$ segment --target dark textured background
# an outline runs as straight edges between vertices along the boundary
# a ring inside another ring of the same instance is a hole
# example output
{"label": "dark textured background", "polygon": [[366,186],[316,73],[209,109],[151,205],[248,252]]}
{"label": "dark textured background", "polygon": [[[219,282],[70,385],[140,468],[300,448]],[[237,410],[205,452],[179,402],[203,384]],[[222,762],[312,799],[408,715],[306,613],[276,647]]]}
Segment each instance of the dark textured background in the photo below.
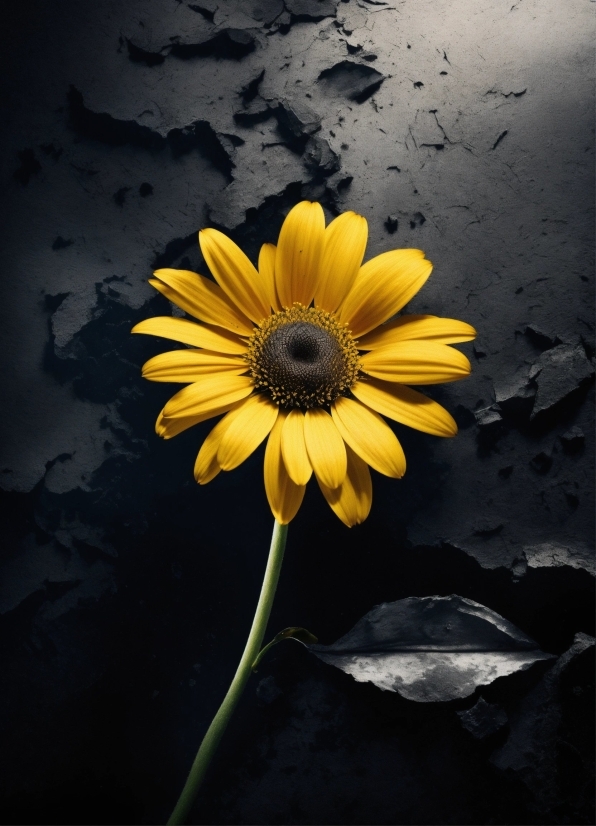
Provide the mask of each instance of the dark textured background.
{"label": "dark textured background", "polygon": [[165,443],[154,436],[154,419],[173,389],[141,381],[139,366],[165,343],[128,333],[137,320],[172,310],[146,283],[156,265],[204,270],[195,231],[208,224],[225,230],[254,257],[261,243],[275,240],[285,212],[300,198],[321,200],[329,217],[350,208],[369,219],[369,257],[392,247],[419,246],[435,264],[434,275],[408,309],[465,319],[480,331],[476,343],[462,346],[474,363],[469,380],[428,391],[454,413],[462,429],[455,440],[440,440],[395,426],[409,458],[402,482],[375,476],[373,511],[364,525],[348,531],[333,515],[312,483],[292,529],[270,629],[302,624],[330,644],[375,604],[408,596],[459,593],[503,614],[560,659],[481,689],[473,698],[448,704],[418,704],[353,681],[291,642],[276,647],[249,687],[192,816],[193,823],[278,824],[500,824],[593,823],[593,670],[593,480],[592,4],[584,0],[387,0],[286,0],[95,2],[23,0],[3,12],[2,79],[2,458],[2,821],[18,823],[156,823],[167,817],[205,727],[222,697],[243,646],[260,585],[272,523],[262,487],[262,452],[202,489],[194,484],[191,466],[209,422]]}

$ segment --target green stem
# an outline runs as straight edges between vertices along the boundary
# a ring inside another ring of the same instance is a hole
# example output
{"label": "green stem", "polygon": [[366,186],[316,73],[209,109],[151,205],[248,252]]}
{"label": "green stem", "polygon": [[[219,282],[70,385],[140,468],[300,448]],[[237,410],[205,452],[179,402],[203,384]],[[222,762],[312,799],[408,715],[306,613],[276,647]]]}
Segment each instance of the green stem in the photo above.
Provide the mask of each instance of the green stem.
{"label": "green stem", "polygon": [[200,746],[181,794],[172,814],[167,822],[168,826],[184,824],[200,787],[208,767],[252,672],[252,666],[260,651],[271,609],[280,573],[286,541],[288,526],[280,524],[275,520],[268,561],[257,607],[245,649],[229,689]]}

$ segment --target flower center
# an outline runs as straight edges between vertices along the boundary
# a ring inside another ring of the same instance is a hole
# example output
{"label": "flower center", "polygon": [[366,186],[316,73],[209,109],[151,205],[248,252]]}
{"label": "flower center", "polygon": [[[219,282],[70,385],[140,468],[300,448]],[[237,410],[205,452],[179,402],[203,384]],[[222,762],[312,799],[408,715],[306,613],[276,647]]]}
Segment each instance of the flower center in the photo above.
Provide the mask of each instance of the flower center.
{"label": "flower center", "polygon": [[260,323],[255,329],[249,341],[247,356],[255,386],[267,390],[278,405],[288,408],[293,407],[307,408],[328,405],[341,395],[346,393],[357,378],[359,370],[359,356],[354,341],[345,326],[341,325],[333,315],[317,308],[294,304],[294,306],[275,313]]}

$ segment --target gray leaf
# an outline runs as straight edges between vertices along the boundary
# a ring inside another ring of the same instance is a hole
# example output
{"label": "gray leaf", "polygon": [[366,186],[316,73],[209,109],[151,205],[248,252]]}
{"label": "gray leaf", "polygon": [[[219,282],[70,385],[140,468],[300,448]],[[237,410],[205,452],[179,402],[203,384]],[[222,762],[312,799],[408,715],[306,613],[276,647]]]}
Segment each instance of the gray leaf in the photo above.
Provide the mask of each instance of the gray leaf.
{"label": "gray leaf", "polygon": [[408,699],[420,702],[441,702],[470,696],[478,686],[489,684],[497,678],[528,668],[538,661],[551,659],[553,655],[542,652],[534,641],[501,616],[480,604],[456,595],[445,597],[412,597],[376,606],[367,614],[344,636],[332,645],[308,645],[309,650],[322,660],[341,669],[360,682],[370,681],[383,690],[396,692]]}

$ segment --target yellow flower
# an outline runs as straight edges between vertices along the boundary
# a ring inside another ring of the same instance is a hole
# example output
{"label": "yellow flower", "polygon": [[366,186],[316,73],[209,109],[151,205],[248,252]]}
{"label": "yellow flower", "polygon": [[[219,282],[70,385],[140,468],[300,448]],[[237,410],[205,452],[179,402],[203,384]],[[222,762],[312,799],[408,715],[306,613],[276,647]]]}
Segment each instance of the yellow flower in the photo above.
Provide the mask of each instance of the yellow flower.
{"label": "yellow flower", "polygon": [[173,350],[150,359],[143,367],[143,376],[154,381],[189,383],[169,400],[157,418],[156,433],[167,439],[206,419],[225,414],[205,439],[196,459],[194,474],[200,485],[209,482],[221,471],[237,468],[268,436],[264,464],[265,489],[274,517],[285,525],[297,514],[312,473],[332,510],[348,527],[363,521],[371,510],[372,488],[369,466],[385,475],[399,479],[406,471],[405,457],[399,441],[382,416],[436,436],[455,436],[458,426],[444,407],[405,385],[426,385],[458,380],[471,372],[468,358],[449,345],[474,339],[476,331],[465,322],[427,315],[406,315],[390,321],[427,281],[433,266],[418,249],[391,250],[362,264],[367,238],[367,220],[353,212],[343,213],[326,226],[321,204],[303,201],[291,210],[282,226],[277,245],[263,244],[256,269],[234,242],[214,228],[199,232],[201,251],[217,283],[188,270],[160,269],[150,283],[176,305],[202,323],[173,317],[156,317],[138,323],[132,332],[156,335],[189,345],[192,349]]}

